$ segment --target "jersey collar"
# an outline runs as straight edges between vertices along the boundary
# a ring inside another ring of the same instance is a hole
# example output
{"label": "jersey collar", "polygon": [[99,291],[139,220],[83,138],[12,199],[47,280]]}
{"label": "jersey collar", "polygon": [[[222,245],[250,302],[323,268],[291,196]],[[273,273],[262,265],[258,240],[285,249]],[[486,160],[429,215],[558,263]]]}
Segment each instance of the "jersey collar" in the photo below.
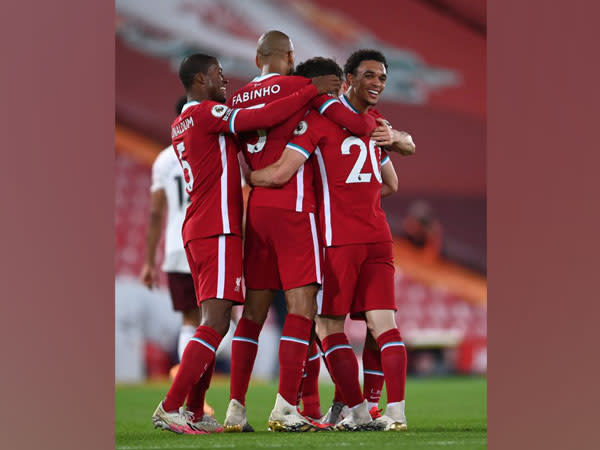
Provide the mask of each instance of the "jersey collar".
{"label": "jersey collar", "polygon": [[187,109],[190,107],[200,104],[200,102],[196,101],[191,101],[187,103],[183,106],[181,113],[182,113]]}
{"label": "jersey collar", "polygon": [[255,77],[252,81],[253,82],[259,82],[271,77],[274,76],[281,75],[278,73],[269,73],[264,75]]}
{"label": "jersey collar", "polygon": [[354,112],[358,114],[359,114],[359,111],[354,108],[350,103],[348,99],[345,94],[342,94],[339,98],[342,103],[343,104]]}

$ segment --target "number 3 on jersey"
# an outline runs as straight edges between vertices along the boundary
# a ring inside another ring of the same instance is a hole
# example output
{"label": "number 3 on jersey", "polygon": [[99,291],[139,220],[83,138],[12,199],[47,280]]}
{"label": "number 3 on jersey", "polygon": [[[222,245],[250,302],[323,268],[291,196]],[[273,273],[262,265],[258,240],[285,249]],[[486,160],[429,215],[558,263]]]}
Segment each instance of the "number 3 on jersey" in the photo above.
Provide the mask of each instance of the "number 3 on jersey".
{"label": "number 3 on jersey", "polygon": [[[371,173],[361,173],[367,157],[367,148],[365,143],[359,138],[355,136],[349,136],[343,142],[341,148],[341,153],[344,155],[351,155],[350,148],[353,146],[358,146],[360,150],[357,160],[346,180],[346,183],[369,183],[371,180]],[[380,174],[379,166],[375,152],[375,142],[372,140],[369,141],[369,152],[373,173],[378,182],[382,184],[381,172]]]}
{"label": "number 3 on jersey", "polygon": [[194,179],[190,165],[187,161],[183,159],[183,152],[185,151],[184,142],[180,142],[176,147],[177,153],[182,166],[184,173],[185,177],[187,170],[187,179],[185,187],[188,194],[190,193],[193,188]]}

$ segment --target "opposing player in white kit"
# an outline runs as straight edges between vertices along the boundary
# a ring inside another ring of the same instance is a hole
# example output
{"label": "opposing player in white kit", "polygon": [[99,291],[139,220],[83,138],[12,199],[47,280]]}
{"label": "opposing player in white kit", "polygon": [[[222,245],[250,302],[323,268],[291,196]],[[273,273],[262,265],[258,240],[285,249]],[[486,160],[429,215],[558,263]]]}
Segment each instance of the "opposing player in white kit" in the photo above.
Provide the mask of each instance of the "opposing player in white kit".
{"label": "opposing player in white kit", "polygon": [[[146,252],[144,265],[140,277],[142,283],[150,289],[157,285],[158,275],[155,265],[155,258],[157,246],[161,235],[163,220],[166,212],[165,246],[164,261],[161,268],[167,275],[170,294],[174,310],[182,312],[182,324],[179,335],[178,344],[178,351],[179,361],[189,340],[193,335],[200,322],[200,311],[197,305],[193,281],[184,248],[181,233],[182,226],[187,206],[189,202],[189,196],[185,191],[185,184],[182,170],[175,152],[171,145],[160,152],[152,166],[152,173],[150,218],[146,238]],[[178,116],[187,100],[184,96],[176,105],[176,112]]]}

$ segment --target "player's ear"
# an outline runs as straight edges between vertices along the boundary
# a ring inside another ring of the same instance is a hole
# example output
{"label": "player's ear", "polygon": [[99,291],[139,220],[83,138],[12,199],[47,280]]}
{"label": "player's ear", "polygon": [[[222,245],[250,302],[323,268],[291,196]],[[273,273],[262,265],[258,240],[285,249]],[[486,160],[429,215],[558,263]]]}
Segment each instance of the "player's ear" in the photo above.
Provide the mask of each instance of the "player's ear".
{"label": "player's ear", "polygon": [[346,80],[345,82],[347,87],[349,87],[353,85],[354,77],[355,76],[351,73],[346,75]]}
{"label": "player's ear", "polygon": [[201,85],[206,83],[206,74],[201,73],[203,72],[198,72],[194,77],[194,83],[196,83],[201,84]]}
{"label": "player's ear", "polygon": [[257,53],[255,59],[255,63],[258,69],[261,70],[262,70],[262,65],[261,58],[258,52]]}

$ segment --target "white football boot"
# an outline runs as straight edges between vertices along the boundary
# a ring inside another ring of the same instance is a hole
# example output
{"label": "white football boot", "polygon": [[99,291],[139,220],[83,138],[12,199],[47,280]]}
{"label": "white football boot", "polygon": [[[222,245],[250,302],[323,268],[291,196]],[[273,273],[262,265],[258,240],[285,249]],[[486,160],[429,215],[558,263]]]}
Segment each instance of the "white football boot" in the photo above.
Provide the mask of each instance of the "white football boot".
{"label": "white football boot", "polygon": [[336,425],[335,425],[334,429],[338,431],[374,431],[383,429],[383,424],[373,420],[368,409],[368,404],[365,399],[363,402],[349,409],[349,415],[347,416]]}
{"label": "white football boot", "polygon": [[294,432],[307,432],[320,431],[321,428],[312,423],[298,412],[297,408],[289,403],[278,393],[276,397],[275,405],[271,413],[268,421],[269,431]]}
{"label": "white football boot", "polygon": [[228,406],[224,423],[224,432],[254,432],[253,427],[247,422],[246,409],[237,399],[231,399]]}
{"label": "white football boot", "polygon": [[188,419],[188,423],[191,428],[195,430],[200,432],[211,433],[219,433],[224,431],[223,426],[217,422],[217,420],[212,416],[208,414],[204,413],[202,419],[195,421],[194,415],[191,411],[187,411],[183,406],[179,410],[180,414],[184,416]]}
{"label": "white football boot", "polygon": [[383,431],[407,431],[407,422],[405,414],[405,399],[403,401],[392,403],[387,406],[385,414],[374,421],[381,423],[383,427]]}
{"label": "white football boot", "polygon": [[202,434],[207,433],[193,429],[189,423],[189,417],[179,412],[175,412],[169,413],[164,410],[162,401],[161,400],[152,417],[154,428],[159,428],[179,434]]}
{"label": "white football boot", "polygon": [[349,415],[349,408],[343,403],[334,401],[331,406],[326,413],[319,421],[323,424],[327,424],[336,425],[342,420]]}

